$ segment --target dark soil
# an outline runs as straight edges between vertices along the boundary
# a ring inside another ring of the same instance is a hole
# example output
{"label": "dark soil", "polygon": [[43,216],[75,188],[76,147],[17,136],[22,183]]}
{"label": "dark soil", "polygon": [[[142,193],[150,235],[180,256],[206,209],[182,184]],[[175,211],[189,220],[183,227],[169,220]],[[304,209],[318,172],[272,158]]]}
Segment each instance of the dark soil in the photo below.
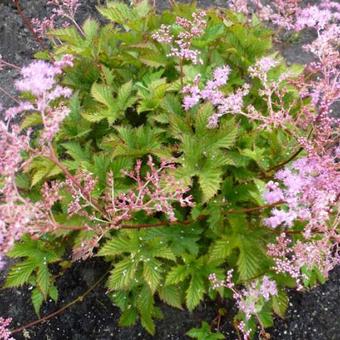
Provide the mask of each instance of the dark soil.
{"label": "dark soil", "polygon": [[[157,323],[157,334],[152,338],[139,325],[129,328],[118,328],[119,310],[112,305],[103,284],[99,284],[83,301],[77,303],[52,319],[14,335],[15,339],[54,340],[64,339],[81,340],[94,339],[98,340],[111,339],[119,340],[158,339],[187,339],[185,334],[191,327],[198,327],[203,320],[210,322],[215,318],[218,308],[215,303],[208,302],[201,305],[192,313],[171,308],[159,302],[165,318]],[[291,292],[288,312],[285,320],[276,320],[274,328],[270,331],[272,339],[293,340],[336,340],[340,339],[340,268],[338,267],[331,274],[327,283],[303,294],[295,292]],[[19,65],[28,63],[39,46],[23,23],[11,0],[0,0],[0,53],[4,59]],[[110,269],[108,265],[100,260],[92,260],[76,264],[57,280],[60,295],[58,305],[48,300],[44,305],[41,312],[43,316],[55,311],[82,294]],[[30,288],[0,290],[0,316],[13,318],[12,328],[19,327],[37,319],[30,301]],[[307,34],[295,42],[279,46],[281,51],[289,62],[298,62],[304,64],[310,62],[311,57],[302,50],[301,46],[312,37]],[[21,0],[26,16],[43,18],[48,11],[47,0]],[[234,310],[233,305],[225,306],[229,314],[222,320],[220,329],[228,340],[238,339],[230,322]],[[12,84],[17,75],[15,71],[7,70],[0,72],[0,85],[14,95]],[[100,0],[83,0],[79,13],[80,20],[89,15],[95,16],[95,6]],[[224,5],[226,0],[198,1],[201,6]],[[6,107],[14,104],[0,92],[0,102]],[[167,7],[167,1],[159,1],[159,9]]]}

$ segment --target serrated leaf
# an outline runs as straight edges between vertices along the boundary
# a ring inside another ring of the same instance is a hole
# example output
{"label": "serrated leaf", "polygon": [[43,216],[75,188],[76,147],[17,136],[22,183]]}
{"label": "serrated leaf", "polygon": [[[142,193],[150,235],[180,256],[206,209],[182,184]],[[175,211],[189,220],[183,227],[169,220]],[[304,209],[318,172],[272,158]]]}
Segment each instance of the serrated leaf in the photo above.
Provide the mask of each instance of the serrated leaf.
{"label": "serrated leaf", "polygon": [[172,285],[168,285],[170,286],[162,286],[158,288],[158,294],[160,299],[164,302],[173,307],[177,308],[182,309],[182,301],[181,296],[179,290],[176,286]]}
{"label": "serrated leaf", "polygon": [[286,311],[288,307],[288,305],[289,299],[285,291],[280,290],[278,294],[273,296],[272,299],[272,304],[274,312],[280,317],[283,318],[285,317]]}
{"label": "serrated leaf", "polygon": [[119,307],[122,311],[123,310],[127,309],[129,304],[130,304],[129,293],[129,291],[125,291],[119,290],[120,291],[116,291],[110,294],[110,297],[115,305]]}
{"label": "serrated leaf", "polygon": [[213,169],[205,169],[199,173],[199,183],[203,193],[203,201],[206,202],[212,198],[217,192],[220,188],[220,184],[222,180],[221,176],[223,172],[219,169],[215,169],[211,168]]}
{"label": "serrated leaf", "polygon": [[139,57],[139,61],[148,66],[157,68],[158,67],[165,66],[167,61],[167,59],[162,56],[159,52],[151,50],[147,50],[143,52],[143,54]]}
{"label": "serrated leaf", "polygon": [[62,171],[58,166],[48,159],[44,158],[37,158],[32,161],[32,162],[29,167],[29,170],[33,173],[31,181],[31,187],[32,187],[41,181],[42,179],[60,174]]}
{"label": "serrated leaf", "polygon": [[100,14],[101,14],[106,18],[113,22],[121,24],[125,24],[129,21],[134,19],[133,13],[127,5],[121,2],[116,2],[112,3],[109,3],[107,8],[101,7],[97,7],[98,10]]}
{"label": "serrated leaf", "polygon": [[166,111],[166,115],[170,113],[174,115],[178,115],[180,116],[183,112],[183,111],[182,105],[179,99],[175,95],[171,94],[167,94],[163,100],[162,99],[161,105],[162,109]]}
{"label": "serrated leaf", "polygon": [[133,102],[131,102],[132,97],[131,99],[132,88],[132,81],[129,81],[121,86],[118,91],[117,97],[117,101],[118,107],[120,110],[125,110],[128,106],[132,105]]}
{"label": "serrated leaf", "polygon": [[100,110],[102,111],[94,112],[81,112],[81,116],[89,122],[94,123],[99,122],[104,119],[108,119],[110,116],[110,112],[106,110]]}
{"label": "serrated leaf", "polygon": [[156,256],[155,257],[166,259],[174,261],[176,261],[176,257],[171,248],[167,247],[162,247],[159,251],[159,253],[154,255]]}
{"label": "serrated leaf", "polygon": [[187,271],[186,267],[183,265],[178,265],[178,266],[171,268],[171,269],[168,273],[166,279],[166,285],[178,284],[179,283],[183,281],[187,278],[189,274]]}
{"label": "serrated leaf", "polygon": [[129,252],[130,248],[131,249],[129,240],[119,236],[113,238],[105,243],[101,248],[98,253],[97,256],[114,256],[122,254],[125,252]]}
{"label": "serrated leaf", "polygon": [[68,154],[75,160],[79,162],[84,161],[89,161],[90,159],[90,155],[87,149],[86,151],[78,142],[66,142],[68,143],[63,143],[62,146],[67,150],[67,154]]}
{"label": "serrated leaf", "polygon": [[35,112],[29,115],[26,115],[20,125],[21,130],[22,129],[26,129],[26,128],[42,124],[43,123],[42,120],[41,115],[37,112]]}
{"label": "serrated leaf", "polygon": [[119,325],[123,327],[127,327],[132,326],[136,323],[138,314],[135,308],[131,307],[125,310],[124,310],[119,319]]}
{"label": "serrated leaf", "polygon": [[141,315],[141,323],[144,328],[152,335],[156,334],[155,333],[155,324],[151,316],[147,315]]}
{"label": "serrated leaf", "polygon": [[46,299],[48,294],[50,283],[50,274],[48,268],[48,266],[44,264],[42,264],[38,267],[37,274],[37,282],[38,286],[42,293],[45,299]]}
{"label": "serrated leaf", "polygon": [[203,298],[205,291],[204,285],[204,281],[202,277],[194,273],[191,277],[188,289],[186,291],[186,295],[185,297],[186,301],[186,305],[189,311],[193,311],[196,306],[200,303]]}
{"label": "serrated leaf", "polygon": [[43,295],[40,291],[40,290],[36,288],[32,290],[31,296],[31,300],[36,314],[40,317],[40,309],[44,300],[44,296]]}
{"label": "serrated leaf", "polygon": [[235,246],[231,239],[229,238],[224,238],[222,239],[216,240],[214,244],[212,246],[209,252],[210,258],[212,260],[218,260],[220,259],[225,260],[231,253],[231,252]]}
{"label": "serrated leaf", "polygon": [[162,276],[161,275],[161,269],[160,271],[161,264],[160,262],[154,259],[150,259],[149,261],[143,263],[143,276],[145,281],[149,286],[153,294],[156,290],[160,282]]}
{"label": "serrated leaf", "polygon": [[207,128],[209,117],[213,114],[214,110],[214,109],[211,103],[205,103],[199,107],[198,111],[195,117],[195,126],[197,134],[201,135],[211,130]]}
{"label": "serrated leaf", "polygon": [[114,106],[114,99],[112,93],[112,88],[106,85],[97,83],[94,83],[91,88],[91,95],[92,95],[94,99],[103,104],[108,108],[113,108]]}
{"label": "serrated leaf", "polygon": [[239,275],[241,281],[246,281],[251,279],[257,276],[261,271],[261,265],[263,261],[263,255],[261,251],[255,246],[249,242],[241,241],[239,245],[239,249],[240,251],[237,263]]}
{"label": "serrated leaf", "polygon": [[59,295],[57,287],[55,285],[51,285],[49,288],[49,290],[48,294],[54,302],[57,302],[58,300]]}
{"label": "serrated leaf", "polygon": [[28,259],[24,261],[16,264],[11,268],[7,276],[6,280],[5,287],[9,288],[10,287],[18,287],[28,282],[29,279],[31,275],[37,266],[37,262],[31,259]]}
{"label": "serrated leaf", "polygon": [[88,41],[92,41],[93,39],[96,35],[99,29],[99,25],[97,21],[92,19],[88,19],[90,18],[86,19],[82,27],[85,34],[85,36]]}
{"label": "serrated leaf", "polygon": [[140,292],[137,299],[137,308],[140,314],[142,326],[151,334],[153,335],[155,332],[155,325],[152,319],[152,314],[154,307],[154,302],[153,295],[151,291],[148,286],[143,286],[143,287]]}
{"label": "serrated leaf", "polygon": [[259,319],[264,328],[268,328],[273,326],[274,322],[273,321],[273,317],[271,312],[265,310],[258,313],[257,312],[257,316]]}
{"label": "serrated leaf", "polygon": [[49,32],[49,35],[56,37],[62,41],[70,43],[71,46],[81,46],[83,42],[83,40],[79,33],[75,27],[76,26],[70,26],[68,27],[59,29],[55,29]]}
{"label": "serrated leaf", "polygon": [[49,172],[45,170],[47,169],[40,169],[36,171],[35,171],[32,177],[31,184],[32,187],[38,183],[44,178],[45,178],[48,173]]}
{"label": "serrated leaf", "polygon": [[114,269],[112,270],[107,283],[109,289],[124,289],[129,288],[133,281],[135,277],[137,269],[138,263],[132,262],[130,258],[125,258],[119,262],[115,265]]}
{"label": "serrated leaf", "polygon": [[139,2],[135,5],[135,6],[133,10],[138,16],[139,18],[143,18],[143,17],[147,16],[147,15],[152,9],[148,0],[143,0]]}
{"label": "serrated leaf", "polygon": [[211,331],[210,326],[206,321],[203,321],[200,328],[193,328],[186,333],[189,337],[194,338],[198,340],[220,340],[225,339],[224,335],[220,333],[216,333]]}

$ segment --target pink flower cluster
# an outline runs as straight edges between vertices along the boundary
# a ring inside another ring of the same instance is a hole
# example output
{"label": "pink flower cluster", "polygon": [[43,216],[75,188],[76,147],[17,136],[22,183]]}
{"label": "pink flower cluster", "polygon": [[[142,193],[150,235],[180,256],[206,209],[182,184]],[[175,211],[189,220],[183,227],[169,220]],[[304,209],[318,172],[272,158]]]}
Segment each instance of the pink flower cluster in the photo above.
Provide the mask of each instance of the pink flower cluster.
{"label": "pink flower cluster", "polygon": [[248,105],[246,112],[242,112],[240,113],[251,120],[261,122],[259,128],[268,129],[283,127],[292,122],[291,110],[294,106],[295,100],[287,106],[285,102],[285,97],[287,90],[285,86],[282,86],[285,81],[291,76],[289,72],[282,73],[279,79],[275,81],[270,79],[268,76],[268,72],[277,66],[279,62],[269,55],[258,60],[254,65],[249,68],[249,73],[252,78],[258,78],[261,82],[263,88],[258,93],[263,99],[266,102],[267,112],[263,113],[258,111],[253,105]]}
{"label": "pink flower cluster", "polygon": [[22,236],[27,233],[34,237],[38,237],[47,232],[55,230],[58,226],[53,217],[51,208],[55,201],[51,202],[53,199],[51,198],[52,192],[47,192],[45,187],[43,190],[43,200],[36,202],[34,202],[20,195],[15,183],[15,176],[5,178],[4,186],[0,190],[1,199],[0,197],[0,259],[2,260],[4,256]]}
{"label": "pink flower cluster", "polygon": [[55,15],[62,17],[70,18],[74,18],[77,10],[78,9],[80,5],[79,0],[49,0],[47,5],[51,5],[55,7],[52,11]]}
{"label": "pink flower cluster", "polygon": [[57,84],[56,77],[61,74],[63,67],[73,66],[73,60],[71,56],[65,55],[61,60],[52,64],[42,61],[35,61],[21,70],[21,78],[15,82],[17,90],[24,92],[31,92],[35,97],[34,103],[26,102],[21,102],[18,106],[8,109],[5,113],[6,120],[11,120],[21,113],[29,111],[38,111],[41,115],[44,127],[41,137],[42,142],[50,142],[58,131],[61,123],[69,113],[69,109],[61,104],[54,108],[53,103],[61,98],[69,98],[73,92],[69,88],[63,87]]}
{"label": "pink flower cluster", "polygon": [[152,38],[161,43],[165,43],[170,45],[171,47],[170,53],[167,55],[173,57],[177,57],[181,60],[188,60],[195,64],[202,64],[203,62],[200,57],[199,51],[192,49],[192,40],[203,35],[206,27],[206,22],[205,18],[206,14],[204,11],[200,11],[200,12],[192,14],[192,21],[181,17],[176,17],[176,25],[181,28],[181,32],[175,36],[172,32],[173,27],[168,25],[162,25],[158,31],[152,35]]}
{"label": "pink flower cluster", "polygon": [[[44,37],[48,31],[54,29],[56,25],[56,20],[59,18],[63,18],[75,23],[75,18],[76,12],[80,5],[79,0],[48,0],[47,5],[53,6],[52,13],[48,18],[46,17],[42,20],[35,18],[32,19],[32,23],[34,28],[35,33],[37,33],[40,37]],[[68,26],[70,22],[64,22],[62,26]]]}
{"label": "pink flower cluster", "polygon": [[278,172],[275,178],[284,184],[281,188],[278,182],[269,182],[264,196],[268,203],[284,202],[285,206],[280,209],[273,209],[270,217],[265,220],[266,225],[272,228],[280,226],[292,227],[297,219],[305,223],[301,240],[292,245],[288,236],[284,232],[278,237],[275,244],[270,244],[267,253],[275,259],[275,270],[280,273],[286,273],[296,280],[299,289],[302,289],[302,283],[306,276],[301,272],[304,268],[311,270],[316,268],[327,278],[328,272],[340,263],[340,255],[338,247],[340,239],[338,232],[339,220],[340,177],[338,164],[330,156],[310,156],[295,161],[290,167]]}
{"label": "pink flower cluster", "polygon": [[[286,273],[296,281],[298,291],[303,289],[303,283],[308,277],[305,271],[317,269],[324,277],[328,277],[328,274],[335,266],[340,264],[340,258],[339,245],[340,237],[335,232],[331,230],[320,239],[316,239],[311,241],[299,241],[293,245],[290,238],[284,232],[276,238],[276,243],[268,244],[268,255],[274,259],[275,263],[274,269],[278,273]],[[339,218],[336,222],[339,223]]]}
{"label": "pink flower cluster", "polygon": [[10,318],[5,319],[2,317],[0,317],[0,339],[5,340],[15,340],[12,336],[11,338],[11,333],[8,328],[8,327],[12,321],[12,319]]}
{"label": "pink flower cluster", "polygon": [[241,290],[237,290],[233,281],[232,280],[233,268],[227,272],[227,278],[222,281],[217,279],[216,274],[210,274],[209,279],[212,283],[214,289],[225,287],[233,291],[233,297],[236,301],[240,311],[244,313],[247,320],[249,320],[251,316],[256,316],[256,315],[263,304],[263,301],[269,301],[270,298],[278,293],[275,281],[271,280],[268,276],[263,276],[262,280],[256,279],[247,284],[245,288]]}
{"label": "pink flower cluster", "polygon": [[72,201],[68,207],[68,214],[71,216],[76,214],[90,218],[90,216],[86,210],[87,207],[91,207],[97,210],[92,201],[91,196],[97,182],[91,173],[80,169],[76,175],[71,178],[70,177],[66,179],[65,183],[68,190],[72,196]]}
{"label": "pink flower cluster", "polygon": [[[0,188],[0,270],[4,265],[3,255],[11,248],[15,241],[22,235],[20,226],[23,219],[27,220],[26,212],[24,211],[20,214],[20,207],[18,210],[14,203],[17,197],[17,193],[15,183],[15,175],[22,165],[22,161],[21,152],[29,147],[29,135],[19,135],[20,130],[17,125],[13,125],[11,131],[5,123],[0,122],[0,173],[2,181]],[[18,212],[20,216],[17,221],[16,217]]]}
{"label": "pink flower cluster", "polygon": [[248,340],[250,339],[250,335],[252,331],[252,329],[247,329],[245,322],[242,319],[238,324],[237,326],[239,330],[243,335],[243,340]]}
{"label": "pink flower cluster", "polygon": [[286,29],[294,29],[295,19],[300,10],[299,4],[302,0],[273,0],[269,2],[260,0],[230,0],[228,3],[229,7],[235,11],[240,12],[248,16],[253,13],[255,13],[262,20],[270,22],[279,27]]}
{"label": "pink flower cluster", "polygon": [[[99,241],[109,229],[119,229],[122,222],[131,220],[136,212],[143,211],[149,215],[156,213],[164,213],[171,222],[176,221],[173,204],[177,202],[183,207],[193,207],[192,195],[188,195],[189,188],[183,185],[182,181],[176,179],[168,172],[175,168],[175,164],[164,161],[157,168],[150,155],[147,164],[149,171],[142,177],[142,161],[138,160],[134,169],[130,171],[123,171],[123,174],[135,182],[136,187],[126,192],[115,193],[114,177],[110,172],[107,179],[107,189],[103,198],[101,196],[100,204],[92,198],[92,193],[96,185],[96,181],[90,173],[82,171],[72,178],[69,178],[65,180],[66,187],[72,196],[72,201],[69,205],[68,210],[69,215],[77,214],[87,218],[96,226],[83,228],[95,232],[94,236],[82,242],[79,246],[74,249],[73,260],[85,259],[92,256],[94,248],[98,246]],[[51,206],[59,199],[58,191],[62,184],[56,182],[52,187],[46,189],[45,201]]]}
{"label": "pink flower cluster", "polygon": [[44,128],[41,135],[41,141],[48,144],[58,131],[61,122],[70,111],[60,104],[56,107],[52,107],[53,102],[63,97],[69,97],[72,92],[68,89],[57,85],[56,76],[62,73],[62,67],[72,65],[72,59],[66,55],[61,61],[54,65],[41,61],[37,61],[22,69],[21,78],[15,83],[18,90],[31,92],[36,98],[31,102],[21,102],[15,107],[8,109],[5,113],[6,124],[0,121],[0,174],[2,181],[0,192],[0,258],[2,263],[3,256],[24,233],[30,233],[34,237],[50,230],[54,230],[57,226],[51,214],[51,192],[47,193],[45,186],[42,200],[34,203],[28,199],[21,196],[16,185],[16,175],[22,168],[25,163],[22,158],[22,151],[31,151],[30,144],[30,129],[25,135],[17,124],[10,124],[18,115],[28,111],[39,112],[43,119]]}
{"label": "pink flower cluster", "polygon": [[318,31],[326,29],[329,24],[336,21],[340,19],[339,13],[340,11],[340,4],[333,2],[326,1],[317,6],[318,5],[309,6],[300,10],[299,14],[296,18],[295,30],[299,31],[307,27],[315,29]]}
{"label": "pink flower cluster", "polygon": [[269,182],[264,197],[269,204],[275,203],[281,201],[285,203],[286,207],[281,209],[275,208],[272,211],[272,216],[265,220],[266,225],[273,228],[283,225],[291,227],[295,220],[309,221],[305,228],[305,235],[308,236],[314,231],[319,231],[327,222],[330,218],[332,209],[337,203],[340,193],[340,177],[337,164],[333,160],[325,156],[323,157],[308,157],[302,158],[296,161],[289,167],[278,172],[275,177],[284,184],[282,189],[278,182]]}
{"label": "pink flower cluster", "polygon": [[22,159],[21,154],[22,150],[27,150],[29,146],[29,133],[25,135],[20,135],[20,128],[16,125],[12,125],[11,130],[4,122],[0,122],[0,175],[8,178],[14,175],[20,168]]}
{"label": "pink flower cluster", "polygon": [[217,127],[220,118],[228,113],[235,114],[241,113],[243,105],[243,97],[247,95],[249,91],[249,85],[246,84],[235,92],[226,96],[219,88],[227,83],[230,71],[229,66],[223,66],[215,69],[213,73],[213,79],[208,81],[201,91],[199,87],[199,84],[201,76],[197,75],[192,85],[188,85],[183,88],[183,92],[185,96],[183,100],[183,106],[186,111],[198,104],[201,100],[204,101],[209,102],[216,108],[216,112],[209,118],[208,127],[213,128]]}
{"label": "pink flower cluster", "polygon": [[111,217],[112,224],[118,227],[122,221],[131,219],[134,213],[142,210],[148,214],[159,212],[165,213],[170,221],[176,221],[176,219],[172,205],[173,203],[178,202],[182,207],[193,206],[192,196],[187,194],[190,189],[168,172],[164,171],[175,169],[175,164],[163,160],[158,169],[155,165],[150,155],[147,163],[149,170],[143,179],[141,174],[142,168],[142,163],[139,159],[136,164],[135,169],[129,172],[124,172],[125,175],[136,182],[136,188],[125,193],[121,193],[114,197],[113,179],[111,175],[108,185],[113,189],[106,194],[106,205],[105,210]]}

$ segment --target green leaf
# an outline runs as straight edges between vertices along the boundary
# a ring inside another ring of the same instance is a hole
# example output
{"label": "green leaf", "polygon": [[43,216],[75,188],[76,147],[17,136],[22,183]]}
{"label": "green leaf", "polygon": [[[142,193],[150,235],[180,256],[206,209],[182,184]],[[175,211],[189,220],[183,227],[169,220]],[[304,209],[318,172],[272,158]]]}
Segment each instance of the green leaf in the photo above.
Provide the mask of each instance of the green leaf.
{"label": "green leaf", "polygon": [[108,108],[110,109],[110,108],[114,107],[114,99],[112,93],[112,88],[106,85],[101,84],[97,83],[94,83],[91,88],[91,95],[92,95],[94,99],[103,104]]}
{"label": "green leaf", "polygon": [[230,238],[224,238],[222,239],[216,240],[214,244],[212,246],[209,252],[210,258],[212,260],[218,260],[220,259],[225,260],[231,253],[231,252],[235,246],[234,241]]}
{"label": "green leaf", "polygon": [[36,314],[40,317],[40,309],[44,300],[44,296],[43,295],[40,291],[40,290],[36,288],[32,290],[31,296],[31,300]]}
{"label": "green leaf", "polygon": [[59,29],[55,29],[49,32],[50,35],[59,39],[64,42],[68,42],[71,46],[81,46],[83,42],[83,40],[76,28],[75,26],[70,26],[68,27]]}
{"label": "green leaf", "polygon": [[113,238],[105,243],[101,248],[98,253],[97,256],[114,256],[122,254],[129,251],[131,249],[131,245],[129,240],[121,236],[119,236]]}
{"label": "green leaf", "polygon": [[115,118],[116,116],[114,115],[112,116],[109,111],[105,110],[100,110],[102,111],[94,112],[81,112],[81,116],[89,122],[94,123],[99,122],[102,120],[106,119]]}
{"label": "green leaf", "polygon": [[45,299],[46,299],[48,294],[50,283],[50,274],[48,268],[48,266],[44,264],[42,264],[38,267],[37,274],[37,282],[38,286],[42,293]]}
{"label": "green leaf", "polygon": [[264,328],[268,328],[273,326],[274,322],[273,321],[272,313],[270,311],[264,310],[260,312],[257,315],[260,321]]}
{"label": "green leaf", "polygon": [[210,326],[206,321],[203,321],[200,328],[193,328],[186,333],[189,337],[199,340],[220,340],[225,339],[224,335],[219,332],[216,333],[211,331]]}
{"label": "green leaf", "polygon": [[123,327],[127,327],[132,326],[136,323],[138,314],[136,309],[130,306],[130,309],[129,307],[125,310],[124,310],[119,319],[119,325]]}
{"label": "green leaf", "polygon": [[144,328],[152,335],[156,334],[155,333],[155,324],[151,316],[142,314],[141,317],[141,323]]}
{"label": "green leaf", "polygon": [[47,177],[51,177],[59,174],[63,171],[62,170],[50,160],[46,158],[41,157],[37,157],[31,162],[29,170],[32,172],[31,187],[32,187],[38,183],[43,179]]}
{"label": "green leaf", "polygon": [[37,266],[37,262],[31,259],[27,259],[22,262],[15,264],[10,270],[7,276],[5,287],[9,288],[12,287],[18,287],[28,282],[29,279],[33,272]]}
{"label": "green leaf", "polygon": [[124,258],[124,259],[117,263],[114,268],[111,272],[111,273],[108,280],[108,288],[113,289],[125,289],[129,288],[133,281],[135,277],[137,269],[138,263],[132,262],[130,258]]}
{"label": "green leaf", "polygon": [[125,24],[130,21],[134,19],[133,13],[127,5],[121,2],[111,2],[110,4],[109,2],[107,8],[101,7],[97,7],[98,10],[100,14],[101,14],[106,18],[116,23],[124,25]]}
{"label": "green leaf", "polygon": [[186,296],[185,296],[187,308],[190,310],[188,311],[193,311],[196,306],[200,303],[204,296],[205,290],[203,277],[197,274],[192,274],[188,289],[186,291]]}
{"label": "green leaf", "polygon": [[40,113],[36,112],[33,113],[29,115],[26,115],[20,125],[21,130],[22,129],[26,129],[26,128],[42,124],[43,123],[42,120]]}
{"label": "green leaf", "polygon": [[279,294],[272,297],[272,303],[274,312],[280,317],[283,318],[285,317],[286,311],[288,307],[288,304],[289,300],[287,294],[282,290],[277,293]]}
{"label": "green leaf", "polygon": [[136,13],[137,14],[139,18],[143,18],[143,17],[147,16],[147,15],[152,9],[148,0],[142,0],[135,5],[134,9],[134,13]]}
{"label": "green leaf", "polygon": [[182,301],[179,289],[175,286],[174,285],[170,285],[168,286],[162,286],[158,288],[158,294],[160,299],[164,302],[173,307],[177,308],[182,309]]}
{"label": "green leaf", "polygon": [[129,81],[121,86],[118,91],[117,98],[117,100],[118,108],[123,111],[128,107],[132,105],[135,102],[136,98],[131,96],[132,90],[132,85],[133,87],[132,81]]}
{"label": "green leaf", "polygon": [[54,285],[50,285],[48,294],[52,299],[55,302],[59,301],[58,300],[59,295],[57,287]]}
{"label": "green leaf", "polygon": [[137,308],[140,313],[141,321],[142,325],[150,334],[154,335],[155,331],[155,325],[152,319],[152,315],[154,308],[154,302],[153,295],[151,291],[148,287],[149,286],[143,286],[137,299]]}
{"label": "green leaf", "polygon": [[166,285],[178,284],[179,283],[183,281],[187,278],[189,274],[186,267],[183,265],[179,265],[175,267],[172,267],[170,271],[168,273],[166,279]]}
{"label": "green leaf", "polygon": [[200,172],[199,177],[199,183],[203,193],[203,201],[206,202],[210,199],[216,194],[220,187],[220,184],[222,180],[222,170],[220,169],[207,169],[207,168]]}
{"label": "green leaf", "polygon": [[150,259],[149,261],[145,261],[143,264],[143,275],[144,279],[149,286],[153,294],[154,294],[160,282],[162,276],[161,275],[161,271],[160,266],[161,268],[161,263],[158,261],[154,259]]}
{"label": "green leaf", "polygon": [[97,33],[99,29],[99,25],[97,21],[92,19],[88,19],[90,18],[86,19],[82,27],[85,34],[86,40],[91,41],[93,40]]}
{"label": "green leaf", "polygon": [[79,142],[66,142],[68,143],[63,143],[62,146],[67,150],[67,154],[68,154],[76,161],[80,163],[80,162],[85,161],[89,161],[90,159],[90,155],[89,151],[85,149],[81,146]]}
{"label": "green leaf", "polygon": [[159,248],[159,252],[153,255],[156,257],[165,259],[169,260],[176,261],[176,257],[171,248],[163,246],[164,247]]}
{"label": "green leaf", "polygon": [[258,275],[262,270],[261,266],[263,262],[263,254],[261,250],[250,242],[243,241],[239,245],[239,249],[240,251],[237,263],[238,269],[240,276],[240,281],[246,281],[251,279]]}

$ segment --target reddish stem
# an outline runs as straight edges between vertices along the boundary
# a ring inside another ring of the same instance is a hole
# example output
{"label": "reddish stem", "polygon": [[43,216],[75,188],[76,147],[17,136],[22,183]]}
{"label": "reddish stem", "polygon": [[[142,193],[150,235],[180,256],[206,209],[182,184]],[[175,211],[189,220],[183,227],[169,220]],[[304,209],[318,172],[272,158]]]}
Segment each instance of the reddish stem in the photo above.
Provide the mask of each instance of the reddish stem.
{"label": "reddish stem", "polygon": [[20,3],[20,0],[14,0],[18,13],[20,16],[22,20],[22,21],[29,31],[30,31],[34,38],[43,48],[46,47],[42,39],[38,36],[36,32],[35,32],[30,19],[28,18],[27,17],[24,13]]}

